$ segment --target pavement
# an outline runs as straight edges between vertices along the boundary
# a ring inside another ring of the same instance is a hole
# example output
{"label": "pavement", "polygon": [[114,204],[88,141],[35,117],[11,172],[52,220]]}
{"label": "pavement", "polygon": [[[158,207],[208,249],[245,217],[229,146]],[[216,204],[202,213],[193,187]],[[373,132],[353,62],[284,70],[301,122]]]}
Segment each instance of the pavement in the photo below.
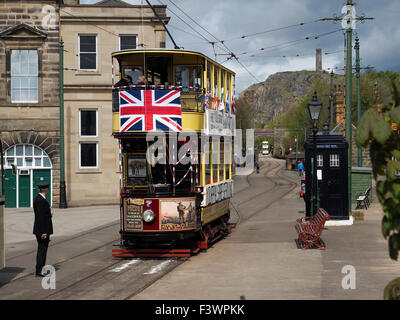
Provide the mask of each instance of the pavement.
{"label": "pavement", "polygon": [[[119,219],[120,213],[118,205],[110,205],[108,206],[77,207],[62,209],[56,208],[52,208],[53,216],[53,229],[54,233],[51,237],[51,244],[73,237],[75,237],[97,228],[101,228],[107,225],[119,223]],[[16,254],[20,254],[25,251],[29,251],[37,247],[36,238],[32,233],[34,220],[33,208],[5,208],[5,235],[6,257],[12,257]]]}
{"label": "pavement", "polygon": [[[79,274],[84,279],[92,279],[98,273],[98,278],[86,290],[64,291],[52,297],[57,299],[78,298],[81,293],[82,298],[107,299],[103,291],[111,291],[109,286],[124,292],[114,298],[129,296],[133,286],[143,287],[132,299],[158,300],[193,299],[219,300],[224,299],[349,299],[382,299],[384,288],[389,281],[400,276],[400,263],[389,259],[387,242],[380,233],[382,210],[375,196],[369,209],[364,211],[364,221],[355,220],[353,226],[328,226],[321,236],[327,245],[327,250],[312,249],[302,250],[297,248],[295,240],[297,236],[294,226],[296,219],[304,215],[304,202],[299,196],[299,180],[296,172],[283,170],[284,161],[265,157],[260,174],[236,177],[231,220],[239,223],[232,234],[208,249],[182,263],[171,262],[171,272],[155,277],[152,284],[140,284],[141,278],[132,277],[132,273],[140,275],[140,268],[147,270],[151,262],[144,260],[137,264],[126,265],[125,276],[119,283],[112,277],[99,273],[100,268],[109,268],[116,263],[109,258],[108,247],[94,249],[118,240],[119,206],[106,206],[54,209],[53,223],[55,233],[50,244],[48,264],[59,265],[62,271],[57,278],[57,287],[65,272],[65,287],[72,274]],[[6,209],[6,263],[8,267],[0,272],[0,297],[12,297],[16,287],[24,291],[30,280],[29,274],[33,269],[36,241],[32,234],[33,220],[33,209]],[[343,279],[346,275],[342,273],[344,266],[354,266],[356,288],[345,290],[342,286]],[[21,278],[13,284],[1,286],[1,278],[7,278],[5,282]],[[82,274],[82,267],[87,267],[87,273]],[[88,254],[77,254],[78,249]],[[23,265],[16,265],[18,261],[23,261]],[[80,262],[72,264],[78,257]],[[85,280],[81,284],[85,287]]]}
{"label": "pavement", "polygon": [[[364,210],[364,221],[357,221],[351,226],[332,226],[323,231],[322,237],[327,245],[327,250],[312,249],[308,250],[298,249],[295,242],[297,235],[294,227],[296,219],[304,215],[304,201],[299,198],[299,182],[295,172],[283,171],[282,175],[297,181],[298,185],[280,200],[238,225],[236,230],[227,238],[216,244],[206,252],[192,258],[137,295],[132,299],[208,299],[212,300],[231,299],[253,299],[257,300],[282,299],[337,299],[341,300],[376,299],[383,299],[383,289],[389,281],[400,275],[400,263],[390,259],[388,255],[387,242],[381,234],[380,223],[383,213],[376,198],[368,210]],[[355,289],[344,289],[342,283],[347,275],[349,265],[355,268]],[[244,215],[251,206],[246,199],[245,192],[235,194],[234,203],[247,202],[240,213]],[[246,180],[239,178],[235,184],[235,190],[247,190],[254,193],[246,184]],[[268,198],[271,193],[265,192],[264,198]]]}

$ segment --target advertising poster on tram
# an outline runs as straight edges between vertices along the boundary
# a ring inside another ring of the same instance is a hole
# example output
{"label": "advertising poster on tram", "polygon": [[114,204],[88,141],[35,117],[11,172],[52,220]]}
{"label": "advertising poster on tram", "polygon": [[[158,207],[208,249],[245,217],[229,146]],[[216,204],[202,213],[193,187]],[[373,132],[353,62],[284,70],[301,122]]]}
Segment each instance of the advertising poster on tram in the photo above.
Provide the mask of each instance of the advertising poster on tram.
{"label": "advertising poster on tram", "polygon": [[161,218],[160,230],[169,231],[174,231],[192,229],[196,228],[196,212],[195,199],[189,199],[170,199],[160,200]]}

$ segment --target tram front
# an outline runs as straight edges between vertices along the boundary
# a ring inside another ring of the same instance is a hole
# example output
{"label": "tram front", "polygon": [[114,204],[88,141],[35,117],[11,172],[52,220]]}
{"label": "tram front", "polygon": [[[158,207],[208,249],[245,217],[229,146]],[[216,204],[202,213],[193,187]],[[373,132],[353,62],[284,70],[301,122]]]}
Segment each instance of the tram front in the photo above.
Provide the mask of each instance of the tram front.
{"label": "tram front", "polygon": [[[134,50],[129,52],[117,52],[112,55],[118,62],[119,81],[113,85],[113,136],[118,139],[120,154],[121,223],[120,230],[123,246],[130,247],[157,243],[168,244],[175,243],[179,240],[210,238],[226,231],[229,218],[229,200],[233,192],[232,169],[232,139],[235,123],[235,117],[229,108],[231,97],[228,92],[233,92],[233,72],[198,53],[176,50]],[[224,134],[212,137],[206,133],[213,131],[209,127],[211,123],[229,127]],[[218,119],[214,123],[210,119]]]}

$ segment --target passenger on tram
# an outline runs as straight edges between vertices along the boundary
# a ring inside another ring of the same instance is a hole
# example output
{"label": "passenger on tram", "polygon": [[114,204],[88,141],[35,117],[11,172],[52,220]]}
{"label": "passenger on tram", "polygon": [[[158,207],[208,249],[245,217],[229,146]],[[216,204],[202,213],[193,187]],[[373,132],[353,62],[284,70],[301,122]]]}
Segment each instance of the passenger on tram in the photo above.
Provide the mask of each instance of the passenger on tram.
{"label": "passenger on tram", "polygon": [[127,75],[124,77],[119,81],[115,84],[115,87],[119,87],[128,86],[132,85],[132,77],[129,75]]}

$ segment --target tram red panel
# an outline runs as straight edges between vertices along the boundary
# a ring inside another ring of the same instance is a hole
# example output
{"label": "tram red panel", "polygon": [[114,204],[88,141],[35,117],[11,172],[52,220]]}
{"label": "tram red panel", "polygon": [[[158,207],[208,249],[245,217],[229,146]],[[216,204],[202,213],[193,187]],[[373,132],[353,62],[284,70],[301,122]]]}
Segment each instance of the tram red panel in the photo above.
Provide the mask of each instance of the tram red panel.
{"label": "tram red panel", "polygon": [[150,209],[151,210],[155,213],[155,220],[151,223],[149,223],[143,222],[143,231],[154,231],[159,230],[160,221],[159,204],[159,199],[149,199],[145,198],[144,201],[143,212]]}

